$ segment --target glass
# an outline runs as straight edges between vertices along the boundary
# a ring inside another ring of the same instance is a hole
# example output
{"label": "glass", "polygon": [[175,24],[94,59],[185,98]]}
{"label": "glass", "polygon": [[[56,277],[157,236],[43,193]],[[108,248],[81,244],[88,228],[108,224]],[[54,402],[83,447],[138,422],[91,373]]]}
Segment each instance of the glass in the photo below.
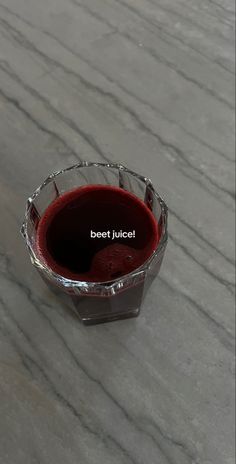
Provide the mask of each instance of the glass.
{"label": "glass", "polygon": [[[72,308],[84,324],[93,324],[138,316],[144,296],[150,285],[159,272],[167,242],[167,206],[154,188],[150,180],[133,172],[122,165],[110,163],[102,163],[83,162],[68,168],[51,174],[27,201],[25,217],[21,232],[26,242],[32,263],[37,269],[44,281],[58,294],[66,298],[67,302],[73,303]],[[90,282],[73,280],[64,277],[52,271],[43,260],[37,251],[36,242],[36,234],[39,221],[49,204],[66,192],[80,186],[98,184],[116,186],[131,192],[144,201],[152,212],[161,229],[161,236],[156,249],[147,261],[133,272],[108,282]]]}

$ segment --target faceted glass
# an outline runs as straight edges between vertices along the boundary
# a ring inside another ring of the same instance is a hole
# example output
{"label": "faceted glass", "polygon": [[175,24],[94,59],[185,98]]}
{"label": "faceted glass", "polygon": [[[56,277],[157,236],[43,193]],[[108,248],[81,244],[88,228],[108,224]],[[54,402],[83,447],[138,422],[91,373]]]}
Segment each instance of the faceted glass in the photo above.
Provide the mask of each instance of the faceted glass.
{"label": "faceted glass", "polygon": [[[138,316],[145,293],[158,273],[162,262],[167,242],[167,207],[165,203],[156,191],[148,178],[139,175],[120,164],[106,163],[83,162],[68,168],[51,174],[27,201],[25,216],[21,231],[26,242],[32,263],[37,269],[44,280],[56,293],[68,299],[73,309],[84,324],[91,324]],[[155,251],[145,263],[134,271],[108,282],[90,282],[74,280],[64,277],[52,271],[38,253],[36,245],[36,236],[39,220],[49,205],[57,198],[66,192],[81,186],[96,184],[109,185],[122,188],[134,194],[139,198],[143,200],[152,212],[161,229],[161,236]]]}

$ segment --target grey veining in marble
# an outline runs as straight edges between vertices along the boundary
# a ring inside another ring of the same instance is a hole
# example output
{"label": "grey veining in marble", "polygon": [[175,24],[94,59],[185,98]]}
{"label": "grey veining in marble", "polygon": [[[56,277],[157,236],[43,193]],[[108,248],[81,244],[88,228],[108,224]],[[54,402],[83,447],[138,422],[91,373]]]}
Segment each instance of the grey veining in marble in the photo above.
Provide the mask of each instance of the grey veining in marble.
{"label": "grey veining in marble", "polygon": [[[0,0],[0,359],[0,464],[234,464],[234,114],[234,1],[229,0]],[[47,289],[30,264],[24,244],[19,233],[26,198],[49,173],[82,160],[119,161],[136,171],[150,177],[168,204],[170,212],[168,249],[161,273],[149,291],[140,318],[87,328],[83,327]]]}

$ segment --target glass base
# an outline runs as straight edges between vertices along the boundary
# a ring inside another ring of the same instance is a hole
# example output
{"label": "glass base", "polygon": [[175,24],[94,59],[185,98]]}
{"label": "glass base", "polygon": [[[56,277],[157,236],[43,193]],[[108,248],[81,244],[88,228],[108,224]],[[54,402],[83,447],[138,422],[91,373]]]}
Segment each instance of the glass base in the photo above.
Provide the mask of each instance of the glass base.
{"label": "glass base", "polygon": [[119,320],[137,317],[138,316],[140,312],[140,308],[136,308],[138,309],[125,313],[123,312],[119,314],[118,313],[112,316],[110,315],[102,315],[95,317],[89,318],[91,317],[85,318],[81,318],[79,314],[77,313],[78,316],[80,320],[83,324],[87,326],[116,321]]}
{"label": "glass base", "polygon": [[92,325],[136,317],[139,315],[143,299],[144,286],[145,280],[136,285],[122,291],[109,297],[94,296],[90,295],[80,296],[65,292],[51,283],[42,276],[43,279],[49,288],[57,297],[60,301],[64,303],[66,308],[70,309],[84,325]]}
{"label": "glass base", "polygon": [[82,296],[71,296],[73,303],[75,313],[77,314],[82,322],[87,325],[95,324],[129,318],[138,316],[140,309],[143,297],[144,282],[143,281],[138,284],[118,293],[108,297],[102,296],[94,296],[90,295]]}

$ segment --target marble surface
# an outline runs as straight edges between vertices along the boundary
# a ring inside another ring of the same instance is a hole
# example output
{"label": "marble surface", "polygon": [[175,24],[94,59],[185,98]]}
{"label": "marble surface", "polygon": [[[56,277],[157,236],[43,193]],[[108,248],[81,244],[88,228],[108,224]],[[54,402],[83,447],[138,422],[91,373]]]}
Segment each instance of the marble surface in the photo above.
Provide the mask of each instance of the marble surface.
{"label": "marble surface", "polygon": [[[234,464],[234,129],[234,1],[229,0],[0,0],[0,355],[0,464]],[[31,265],[19,231],[26,198],[49,173],[82,160],[117,160],[151,178],[169,206],[169,244],[162,270],[148,294],[140,318],[87,328],[82,326],[47,289]]]}

